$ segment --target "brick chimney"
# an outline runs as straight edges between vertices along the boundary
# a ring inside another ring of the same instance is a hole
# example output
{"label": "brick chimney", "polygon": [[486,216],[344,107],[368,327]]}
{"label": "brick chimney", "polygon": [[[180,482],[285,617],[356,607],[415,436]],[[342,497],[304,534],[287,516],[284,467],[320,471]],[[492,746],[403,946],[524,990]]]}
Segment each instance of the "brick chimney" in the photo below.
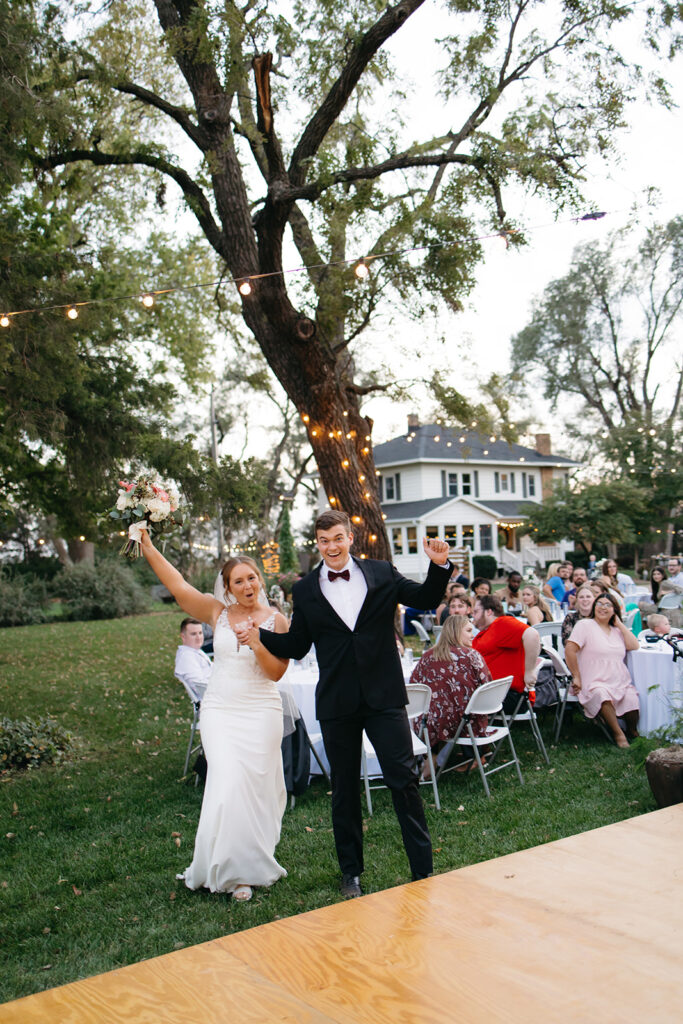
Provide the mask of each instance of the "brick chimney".
{"label": "brick chimney", "polygon": [[540,455],[547,456],[551,455],[551,437],[549,433],[541,433],[535,435],[535,442],[536,450]]}
{"label": "brick chimney", "polygon": [[420,426],[418,414],[412,413],[408,415],[408,433],[416,429]]}

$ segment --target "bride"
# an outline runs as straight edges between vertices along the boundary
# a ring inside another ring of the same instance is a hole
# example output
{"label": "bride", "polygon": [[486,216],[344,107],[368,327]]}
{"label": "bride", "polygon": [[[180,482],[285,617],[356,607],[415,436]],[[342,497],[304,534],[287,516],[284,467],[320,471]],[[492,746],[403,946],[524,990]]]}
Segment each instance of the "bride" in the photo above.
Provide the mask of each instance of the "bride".
{"label": "bride", "polygon": [[[287,633],[288,625],[284,616],[268,607],[258,566],[249,557],[230,558],[219,573],[213,598],[194,589],[154,546],[146,530],[141,532],[142,552],[153,571],[186,613],[214,627],[214,664],[201,708],[200,728],[208,769],[192,863],[180,877],[190,889],[205,887],[214,892],[230,892],[236,901],[250,900],[253,885],[269,886],[287,873],[274,858],[286,801],[281,751],[283,724],[282,702],[275,682],[285,673],[288,662],[271,655],[259,641],[258,627]],[[248,645],[239,642],[235,631],[249,630]]]}

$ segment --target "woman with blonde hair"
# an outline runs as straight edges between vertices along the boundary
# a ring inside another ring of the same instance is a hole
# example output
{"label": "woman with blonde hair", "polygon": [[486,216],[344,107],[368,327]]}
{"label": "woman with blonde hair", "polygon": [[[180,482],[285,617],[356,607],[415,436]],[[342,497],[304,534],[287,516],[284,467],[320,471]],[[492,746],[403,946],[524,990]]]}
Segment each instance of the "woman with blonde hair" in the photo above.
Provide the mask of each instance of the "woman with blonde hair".
{"label": "woman with blonde hair", "polygon": [[526,584],[521,592],[521,596],[523,604],[523,615],[526,619],[529,625],[534,626],[542,622],[553,622],[553,617],[549,607],[539,588],[530,584]]}
{"label": "woman with blonde hair", "polygon": [[[430,687],[432,695],[427,721],[429,741],[433,751],[455,736],[471,694],[481,685],[492,678],[481,655],[472,648],[472,623],[466,615],[449,615],[445,621],[440,635],[434,647],[425,652],[412,672],[410,683],[424,683]],[[487,725],[486,716],[481,716],[473,725],[474,733],[481,736]],[[428,764],[423,770],[423,777],[427,778]]]}

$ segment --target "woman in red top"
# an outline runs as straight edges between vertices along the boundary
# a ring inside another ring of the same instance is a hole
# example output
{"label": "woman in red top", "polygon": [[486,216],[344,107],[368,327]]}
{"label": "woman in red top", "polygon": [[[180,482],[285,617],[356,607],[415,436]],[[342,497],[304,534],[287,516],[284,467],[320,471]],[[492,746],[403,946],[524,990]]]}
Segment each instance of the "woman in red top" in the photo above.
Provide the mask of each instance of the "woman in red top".
{"label": "woman in red top", "polygon": [[494,595],[484,595],[475,601],[473,613],[473,624],[479,631],[473,641],[473,648],[482,654],[493,679],[499,679],[512,674],[513,678],[510,690],[504,701],[504,711],[511,713],[515,710],[521,693],[530,685],[535,685],[538,656],[540,649],[540,637],[537,631],[513,617],[504,615],[501,601]]}

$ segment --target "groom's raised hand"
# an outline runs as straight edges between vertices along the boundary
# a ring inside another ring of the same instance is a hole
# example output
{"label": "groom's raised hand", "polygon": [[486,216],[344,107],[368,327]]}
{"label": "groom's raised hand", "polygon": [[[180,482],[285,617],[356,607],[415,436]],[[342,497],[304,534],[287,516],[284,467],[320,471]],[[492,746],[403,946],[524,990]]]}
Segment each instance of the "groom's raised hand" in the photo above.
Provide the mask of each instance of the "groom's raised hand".
{"label": "groom's raised hand", "polygon": [[448,561],[449,544],[437,538],[429,538],[424,537],[423,542],[424,551],[431,561],[439,565],[445,566]]}

